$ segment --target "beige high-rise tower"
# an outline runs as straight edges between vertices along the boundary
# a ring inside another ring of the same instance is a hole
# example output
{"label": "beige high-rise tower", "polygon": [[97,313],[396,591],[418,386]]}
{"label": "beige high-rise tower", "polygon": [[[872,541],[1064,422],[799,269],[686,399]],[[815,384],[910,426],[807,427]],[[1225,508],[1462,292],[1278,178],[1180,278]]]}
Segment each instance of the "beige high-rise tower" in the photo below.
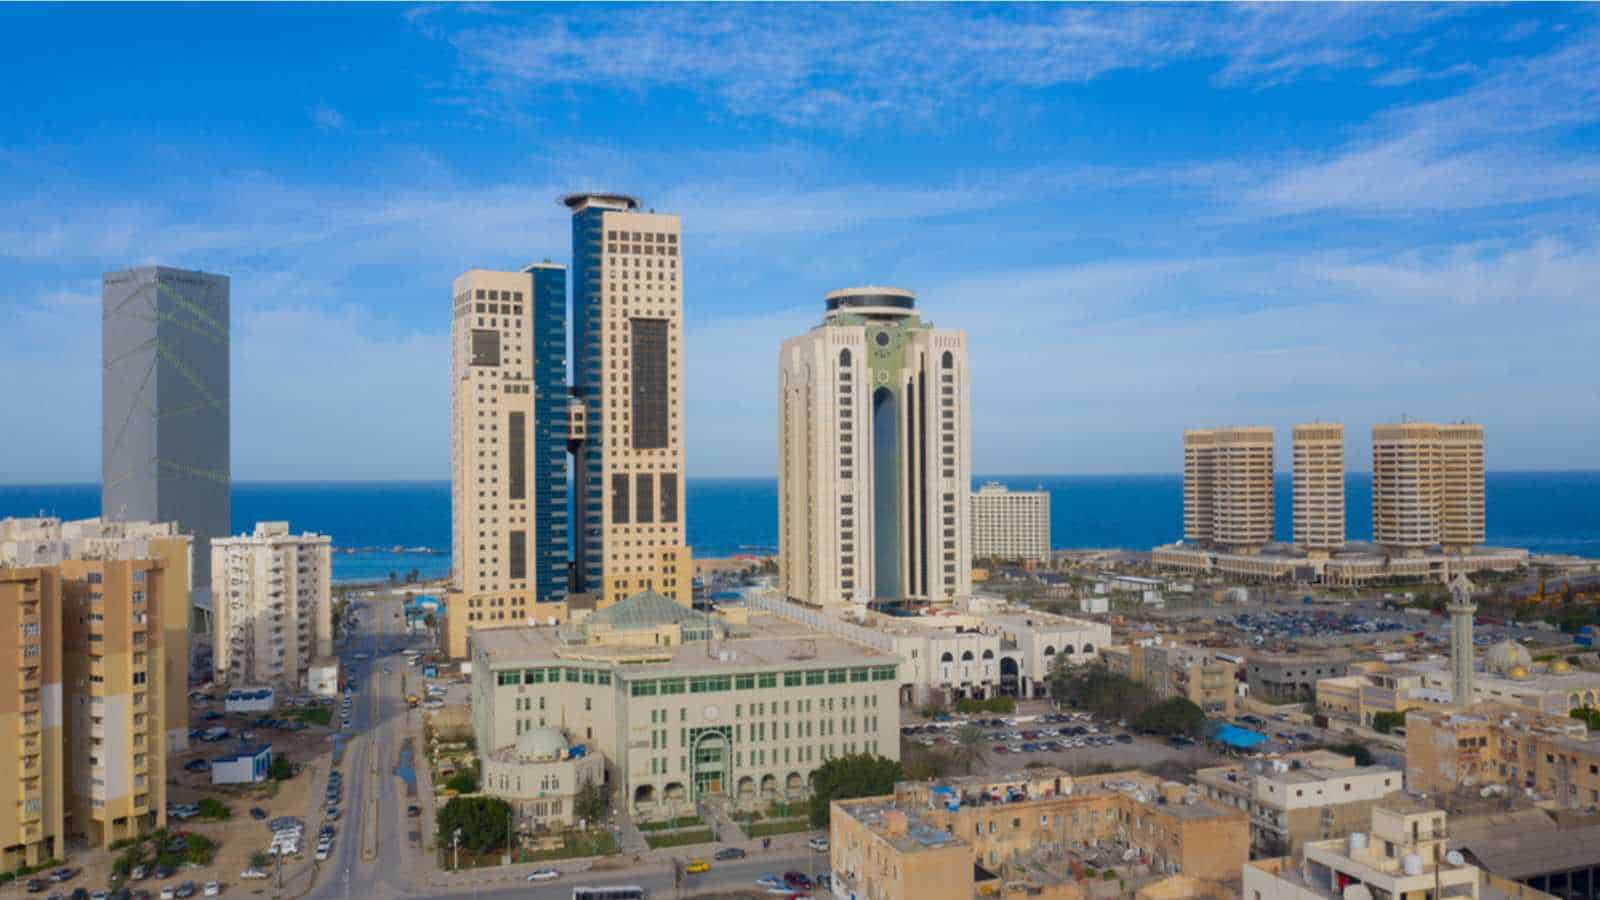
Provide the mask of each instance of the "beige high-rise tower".
{"label": "beige high-rise tower", "polygon": [[831,292],[822,324],[784,343],[779,358],[779,500],[780,588],[788,598],[819,606],[886,600],[942,603],[971,594],[969,395],[965,334],[933,327],[916,313],[914,294],[898,288],[864,287]]}
{"label": "beige high-rise tower", "polygon": [[1275,502],[1273,462],[1274,434],[1269,426],[1187,430],[1184,434],[1185,462],[1184,502],[1185,539],[1233,553],[1254,554],[1273,539]]}
{"label": "beige high-rise tower", "polygon": [[574,460],[574,496],[571,541],[574,589],[593,594],[602,607],[650,589],[688,607],[692,602],[692,563],[685,539],[683,416],[683,281],[679,217],[642,210],[637,199],[621,194],[579,193],[560,199],[573,213],[573,397],[582,404],[584,430],[573,429],[568,445]]}
{"label": "beige high-rise tower", "polygon": [[1483,430],[1481,425],[1408,422],[1376,425],[1372,428],[1373,504],[1373,541],[1394,554],[1404,556],[1418,555],[1431,546],[1441,546],[1447,552],[1463,552],[1482,543],[1485,530],[1484,501]]}
{"label": "beige high-rise tower", "polygon": [[1292,510],[1294,543],[1314,555],[1325,555],[1342,547],[1345,542],[1346,515],[1345,502],[1344,427],[1336,423],[1297,424],[1293,429],[1293,505]]}

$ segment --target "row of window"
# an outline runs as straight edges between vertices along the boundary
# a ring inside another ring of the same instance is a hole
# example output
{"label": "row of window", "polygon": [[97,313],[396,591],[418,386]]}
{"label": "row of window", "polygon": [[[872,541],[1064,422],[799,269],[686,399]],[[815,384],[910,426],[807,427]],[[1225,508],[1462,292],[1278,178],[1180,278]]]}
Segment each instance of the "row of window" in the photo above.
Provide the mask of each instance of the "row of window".
{"label": "row of window", "polygon": [[[816,686],[826,684],[858,683],[872,681],[894,681],[896,677],[896,666],[889,666],[842,668],[821,670],[782,672],[783,687]],[[689,693],[715,692],[733,689],[777,688],[778,673],[729,677],[725,676],[688,679]],[[630,684],[630,694],[635,697],[682,693],[685,679],[634,680]]]}
{"label": "row of window", "polygon": [[568,667],[542,667],[523,670],[501,670],[496,673],[497,685],[504,686],[524,684],[561,683],[574,683],[608,685],[612,683],[610,671]]}

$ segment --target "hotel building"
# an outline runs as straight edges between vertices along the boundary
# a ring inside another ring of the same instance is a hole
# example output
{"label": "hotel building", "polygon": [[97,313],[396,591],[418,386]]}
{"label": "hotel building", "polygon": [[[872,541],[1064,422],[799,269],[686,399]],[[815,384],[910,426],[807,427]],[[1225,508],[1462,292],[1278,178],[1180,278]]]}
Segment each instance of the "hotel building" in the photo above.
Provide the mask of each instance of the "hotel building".
{"label": "hotel building", "polygon": [[559,611],[568,591],[566,335],[566,270],[557,264],[537,263],[515,272],[472,269],[455,279],[452,291],[452,586],[446,597],[445,646],[452,658],[466,656],[468,635],[473,629],[525,625],[538,619],[537,603]]}
{"label": "hotel building", "polygon": [[[516,766],[547,765],[570,758],[562,749],[576,744],[604,757],[606,783],[640,820],[690,812],[703,797],[722,796],[744,809],[806,796],[810,772],[832,757],[869,752],[896,760],[900,754],[896,657],[871,647],[835,638],[775,616],[734,607],[710,616],[654,592],[644,592],[568,624],[480,631],[472,641],[472,722],[477,745],[487,758],[487,772],[513,775]],[[538,813],[524,808],[524,824],[534,827],[571,809],[547,807]],[[489,781],[485,789],[522,801],[513,782]]]}
{"label": "hotel building", "polygon": [[1372,427],[1373,505],[1373,541],[1395,555],[1416,556],[1441,545],[1445,553],[1466,553],[1484,540],[1484,488],[1483,429],[1481,425],[1407,422]]}
{"label": "hotel building", "polygon": [[948,603],[971,593],[969,392],[965,334],[936,328],[917,315],[914,293],[897,288],[863,287],[829,292],[823,322],[805,334],[785,341],[778,358],[780,590],[787,598],[816,607],[866,603],[875,600]]}
{"label": "hotel building", "polygon": [[1292,511],[1294,544],[1309,553],[1323,557],[1344,547],[1346,521],[1345,498],[1344,437],[1343,425],[1335,423],[1296,424],[1293,429],[1293,504]]}
{"label": "hotel building", "polygon": [[1273,539],[1274,513],[1273,455],[1274,439],[1272,428],[1266,426],[1189,430],[1184,432],[1184,540],[1244,556],[1255,553]]}
{"label": "hotel building", "polygon": [[214,681],[236,687],[270,685],[299,689],[308,687],[308,672],[314,659],[332,654],[331,585],[331,537],[312,533],[291,534],[286,522],[261,522],[250,535],[215,539],[211,546],[215,624],[213,657]]}
{"label": "hotel building", "polygon": [[1000,483],[987,483],[971,495],[972,556],[978,559],[993,558],[1045,563],[1050,557],[1050,497],[1047,491],[1013,491]]}
{"label": "hotel building", "polygon": [[10,690],[0,689],[0,715],[14,720],[19,738],[0,759],[0,769],[14,774],[13,780],[0,779],[0,804],[11,803],[19,814],[0,828],[6,863],[13,867],[64,856],[68,836],[100,847],[165,825],[167,752],[186,746],[189,600],[191,537],[178,534],[175,524],[10,519],[0,521],[0,620],[9,616],[16,643]]}
{"label": "hotel building", "polygon": [[101,510],[105,520],[176,522],[180,531],[194,536],[194,598],[203,621],[209,603],[209,540],[228,535],[230,525],[230,281],[228,276],[149,265],[102,275],[102,473]]}

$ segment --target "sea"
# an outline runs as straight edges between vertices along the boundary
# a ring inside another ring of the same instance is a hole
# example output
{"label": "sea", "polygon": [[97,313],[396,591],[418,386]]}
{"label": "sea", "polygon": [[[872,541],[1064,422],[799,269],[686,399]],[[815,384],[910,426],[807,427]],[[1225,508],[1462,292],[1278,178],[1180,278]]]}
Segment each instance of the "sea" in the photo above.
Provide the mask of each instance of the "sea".
{"label": "sea", "polygon": [[[442,577],[449,572],[450,506],[448,481],[406,482],[238,482],[232,488],[232,531],[244,534],[258,521],[287,520],[294,530],[330,534],[336,547],[333,577],[340,582],[378,580],[416,570],[422,578]],[[1016,490],[1046,490],[1051,496],[1051,537],[1054,548],[1118,548],[1143,550],[1181,537],[1182,480],[1180,475],[980,476],[973,486],[994,480]],[[1549,553],[1600,556],[1600,471],[1535,472],[1507,471],[1486,474],[1487,544]],[[777,486],[774,478],[689,478],[686,483],[687,537],[697,558],[774,554],[777,541]],[[99,514],[99,487],[95,484],[0,485],[0,516],[94,517]],[[1347,534],[1352,541],[1370,538],[1371,479],[1367,473],[1347,474]],[[1284,540],[1291,538],[1291,483],[1288,474],[1277,476],[1277,535]]]}

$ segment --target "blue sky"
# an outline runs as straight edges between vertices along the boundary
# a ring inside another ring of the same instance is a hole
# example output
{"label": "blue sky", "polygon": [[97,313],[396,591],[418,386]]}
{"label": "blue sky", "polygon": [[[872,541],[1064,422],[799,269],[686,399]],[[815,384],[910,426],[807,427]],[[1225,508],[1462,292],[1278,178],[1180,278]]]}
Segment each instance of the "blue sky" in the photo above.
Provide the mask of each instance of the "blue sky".
{"label": "blue sky", "polygon": [[89,481],[99,477],[98,273],[152,261],[233,276],[233,475],[239,479],[446,478],[448,284],[462,269],[568,258],[569,224],[555,196],[585,187],[627,191],[684,218],[690,475],[766,475],[774,471],[776,346],[818,320],[826,290],[870,281],[914,288],[928,318],[968,332],[972,354],[975,471],[997,473],[1171,472],[1179,468],[1179,430],[1188,426],[1265,423],[1280,426],[1280,464],[1293,421],[1344,420],[1352,468],[1365,468],[1367,426],[1403,416],[1485,422],[1491,468],[1595,468],[1600,437],[1600,76],[1600,12],[1576,6],[540,6],[8,6],[0,9],[0,348],[14,430],[0,455],[0,481]]}

